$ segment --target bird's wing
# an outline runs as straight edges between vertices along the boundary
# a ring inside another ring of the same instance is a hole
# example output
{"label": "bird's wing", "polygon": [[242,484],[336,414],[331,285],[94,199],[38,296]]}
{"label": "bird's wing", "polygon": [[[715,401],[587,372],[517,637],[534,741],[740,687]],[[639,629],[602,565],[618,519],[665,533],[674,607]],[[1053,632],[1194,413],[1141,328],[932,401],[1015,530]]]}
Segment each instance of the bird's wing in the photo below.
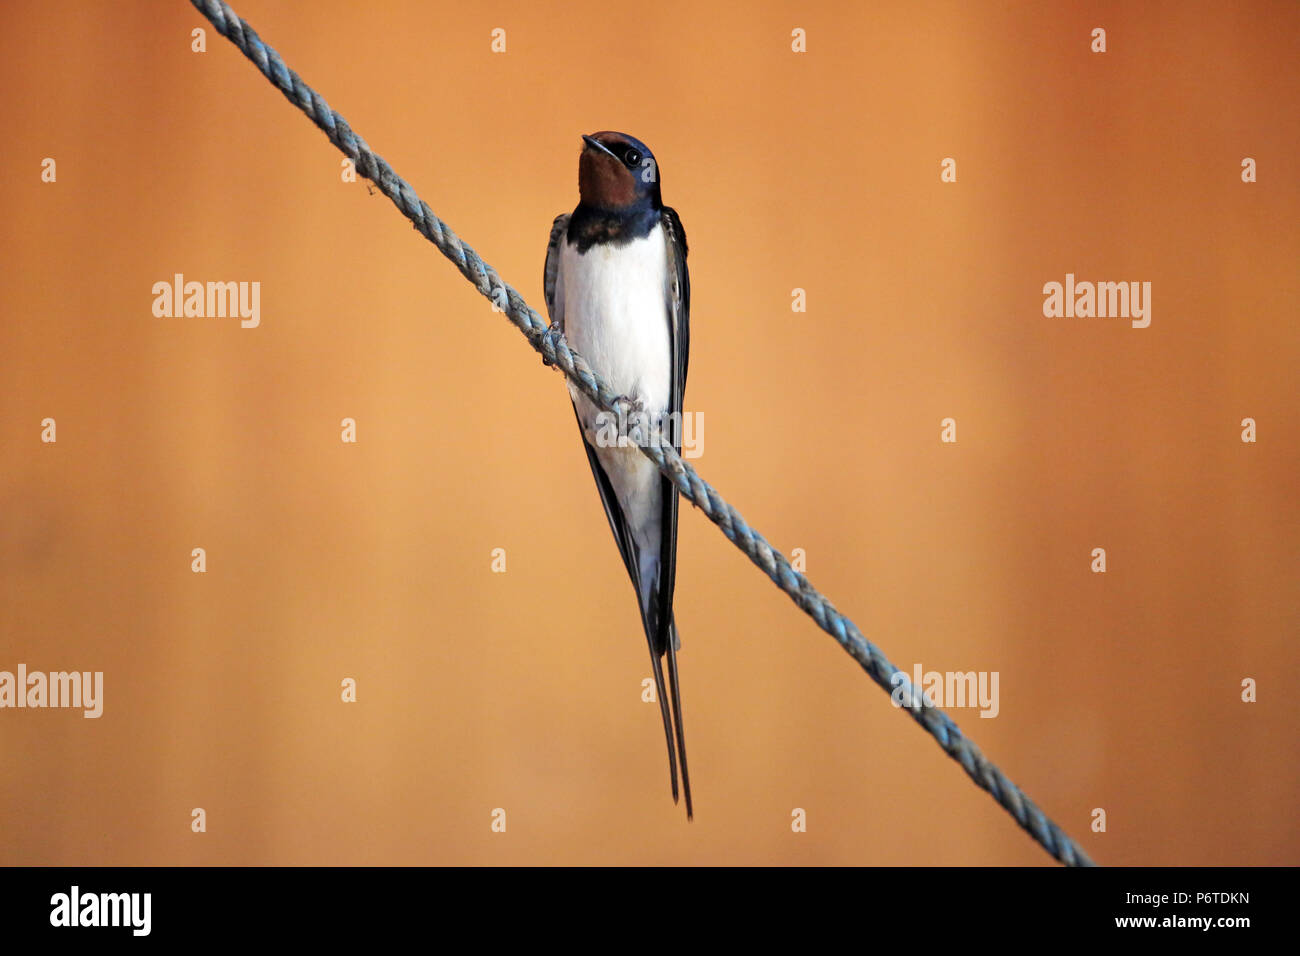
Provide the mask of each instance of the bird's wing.
{"label": "bird's wing", "polygon": [[687,262],[688,245],[684,228],[677,213],[671,207],[663,207],[662,216],[668,250],[667,274],[670,287],[668,291],[670,332],[673,354],[672,408],[676,411],[681,411],[688,366],[689,348],[690,283]]}
{"label": "bird's wing", "polygon": [[568,226],[570,214],[561,214],[555,218],[550,234],[544,269],[544,295],[549,317],[553,326],[563,333],[563,323],[564,305],[562,295],[564,286],[558,281],[560,264],[560,246]]}
{"label": "bird's wing", "polygon": [[[662,521],[661,551],[654,607],[654,621],[659,654],[667,652],[669,667],[668,673],[677,745],[688,817],[693,816],[693,811],[685,745],[676,654],[680,644],[673,614],[679,502],[677,487],[668,477],[661,476]],[[690,293],[685,230],[675,210],[664,206],[661,217],[667,250],[665,287],[666,319],[669,326],[672,368],[669,407],[670,436],[674,449],[681,454],[683,399],[689,359],[689,325]]]}
{"label": "bird's wing", "polygon": [[[689,320],[690,294],[685,231],[675,210],[665,206],[662,212],[663,230],[667,249],[665,298],[671,355],[671,378],[668,408],[672,445],[679,454],[681,449],[683,398],[689,360]],[[675,564],[677,539],[678,495],[670,479],[663,477],[663,507],[660,576],[657,599],[656,631],[661,642],[659,649],[662,654],[671,643],[673,593],[675,585]]]}

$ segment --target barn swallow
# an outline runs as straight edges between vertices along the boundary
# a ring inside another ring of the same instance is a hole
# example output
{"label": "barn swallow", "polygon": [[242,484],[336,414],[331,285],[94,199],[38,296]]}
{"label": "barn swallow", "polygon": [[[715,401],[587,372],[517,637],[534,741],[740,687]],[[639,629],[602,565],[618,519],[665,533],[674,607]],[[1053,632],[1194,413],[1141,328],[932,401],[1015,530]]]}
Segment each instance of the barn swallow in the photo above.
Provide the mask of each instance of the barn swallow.
{"label": "barn swallow", "polygon": [[[678,213],[662,204],[659,167],[650,149],[629,134],[607,131],[584,136],[579,162],[579,202],[572,213],[559,215],[552,226],[544,271],[545,298],[552,323],[617,393],[628,398],[642,420],[663,424],[665,437],[680,452],[680,422],[688,362],[690,301],[686,238]],[[668,749],[673,800],[678,801],[678,761],[689,820],[693,810],[684,740],[677,660],[680,644],[673,613],[678,511],[678,489],[632,444],[612,442],[600,435],[608,417],[570,382],[568,386],[587,456],[618,549],[637,596],[641,622],[648,643]],[[662,664],[666,655],[672,707],[670,714]]]}

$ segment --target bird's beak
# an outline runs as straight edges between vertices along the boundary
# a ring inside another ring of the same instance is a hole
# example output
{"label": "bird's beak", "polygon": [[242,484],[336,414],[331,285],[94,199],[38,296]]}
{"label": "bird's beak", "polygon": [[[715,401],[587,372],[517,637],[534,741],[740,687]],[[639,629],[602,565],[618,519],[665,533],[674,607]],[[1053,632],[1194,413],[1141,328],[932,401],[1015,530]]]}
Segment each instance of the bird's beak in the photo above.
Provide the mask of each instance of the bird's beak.
{"label": "bird's beak", "polygon": [[583,133],[582,138],[587,147],[603,152],[618,161],[618,158],[609,148],[593,137]]}

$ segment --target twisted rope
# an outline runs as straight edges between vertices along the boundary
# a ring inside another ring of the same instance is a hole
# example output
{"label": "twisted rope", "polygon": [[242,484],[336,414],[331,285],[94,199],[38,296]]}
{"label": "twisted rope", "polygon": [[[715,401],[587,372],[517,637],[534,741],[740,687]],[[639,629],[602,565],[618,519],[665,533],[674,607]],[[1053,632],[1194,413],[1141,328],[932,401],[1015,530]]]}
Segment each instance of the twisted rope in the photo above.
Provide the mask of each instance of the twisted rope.
{"label": "twisted rope", "polygon": [[[891,694],[898,688],[904,708],[968,774],[977,785],[988,792],[1051,856],[1068,866],[1095,866],[1086,853],[966,737],[950,717],[930,702],[884,655],[760,534],[662,438],[657,427],[651,433],[631,436],[640,448],[677,487],[681,495],[697,507],[785,593],[852,656],[878,685]],[[194,6],[228,39],[356,165],[357,170],[381,189],[422,235],[434,244],[484,296],[495,302],[549,364],[556,366],[602,409],[615,415],[630,416],[636,411],[628,400],[617,394],[524,299],[446,225],[399,175],[311,88],[222,0],[191,0]]]}

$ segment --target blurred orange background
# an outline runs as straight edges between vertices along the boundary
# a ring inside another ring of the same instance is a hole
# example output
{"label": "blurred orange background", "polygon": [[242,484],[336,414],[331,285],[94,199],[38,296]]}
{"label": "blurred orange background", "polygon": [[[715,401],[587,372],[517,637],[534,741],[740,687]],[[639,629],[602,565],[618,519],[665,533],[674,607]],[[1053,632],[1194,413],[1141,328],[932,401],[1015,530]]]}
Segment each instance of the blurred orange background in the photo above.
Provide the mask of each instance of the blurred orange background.
{"label": "blurred orange background", "polygon": [[[639,696],[650,666],[633,598],[601,509],[561,380],[376,190],[341,180],[340,153],[187,3],[7,2],[0,71],[5,91],[0,424],[0,669],[104,671],[104,712],[0,710],[0,864],[1048,864],[1052,860],[699,512],[683,506],[676,608],[696,822],[671,804],[658,708]],[[805,549],[809,577],[902,668],[999,672],[1000,715],[949,711],[989,756],[1102,864],[1293,864],[1300,861],[1296,597],[1300,555],[1297,286],[1300,187],[1295,3],[1234,3],[546,4],[239,2],[235,10],[537,308],[550,221],[575,205],[579,133],[620,128],[650,143],[689,235],[694,299],[688,410],[704,413],[703,474],[785,553]],[[1152,323],[1043,317],[1043,283],[1079,279],[1152,282]],[[261,321],[154,317],[152,284],[185,278],[261,282]],[[57,419],[57,444],[39,441],[44,417]],[[342,678],[357,680],[357,704],[340,702]],[[1107,53],[1090,52],[1092,28],[1107,29]],[[1240,441],[1242,418],[1258,421],[1258,443]],[[1242,158],[1258,161],[1258,183],[1241,182]],[[357,420],[358,443],[340,441],[342,418]],[[957,160],[957,183],[940,182],[942,158]],[[957,420],[957,444],[939,442],[945,417]],[[1090,572],[1094,547],[1107,549],[1107,573]],[[207,833],[190,832],[193,807],[207,811]],[[207,27],[207,52],[191,52],[193,28]],[[42,158],[57,160],[57,183],[41,182]],[[207,549],[207,573],[191,573],[194,547]],[[1258,681],[1258,703],[1240,701],[1245,677]],[[1090,832],[1093,808],[1107,811],[1107,833]],[[807,30],[807,53],[791,52],[793,28]],[[806,289],[807,313],[791,312],[792,289]],[[807,833],[790,831],[794,807],[807,811]]]}

